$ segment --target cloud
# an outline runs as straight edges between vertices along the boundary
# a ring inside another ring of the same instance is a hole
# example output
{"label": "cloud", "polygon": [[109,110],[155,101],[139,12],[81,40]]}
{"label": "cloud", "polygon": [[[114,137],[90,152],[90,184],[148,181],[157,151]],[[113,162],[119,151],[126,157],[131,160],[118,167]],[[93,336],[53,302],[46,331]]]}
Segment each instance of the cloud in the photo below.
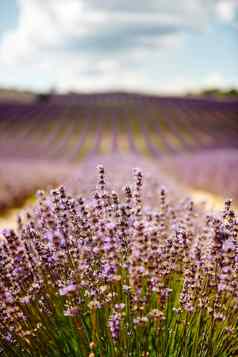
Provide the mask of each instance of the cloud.
{"label": "cloud", "polygon": [[[141,70],[144,64],[150,65],[159,55],[162,49],[176,48],[182,43],[184,34],[193,31],[201,31],[208,25],[211,15],[215,12],[220,18],[233,20],[236,0],[219,1],[214,8],[214,0],[178,0],[174,1],[160,0],[142,0],[138,1],[114,0],[18,0],[19,12],[18,27],[5,34],[0,44],[0,67],[5,69],[3,78],[7,78],[7,73],[14,71],[17,78],[27,85],[34,81],[36,87],[41,88],[54,85],[66,90],[72,87],[77,89],[104,88],[108,87],[113,88],[118,85],[128,87],[136,86],[139,81],[150,84],[146,76]],[[233,4],[230,10],[225,9],[228,2]]]}
{"label": "cloud", "polygon": [[216,12],[218,16],[223,22],[228,23],[232,23],[233,21],[235,22],[238,10],[238,0],[221,0],[220,2],[219,0],[216,6]]}
{"label": "cloud", "polygon": [[[26,59],[33,55],[36,51],[49,50],[72,50],[88,52],[121,51],[142,45],[145,46],[147,42],[151,45],[153,41],[155,45],[159,44],[158,37],[161,37],[185,31],[198,25],[194,20],[199,17],[204,19],[204,12],[200,6],[195,7],[185,6],[184,0],[179,0],[180,6],[179,11],[175,12],[167,5],[162,7],[161,1],[156,2],[152,1],[150,5],[145,1],[141,0],[139,6],[129,5],[124,1],[97,1],[67,0],[67,2],[62,0],[50,0],[46,1],[36,0],[19,0],[20,14],[18,30],[6,34],[1,46],[3,58],[7,61],[10,59]],[[194,17],[195,13],[199,16]]]}

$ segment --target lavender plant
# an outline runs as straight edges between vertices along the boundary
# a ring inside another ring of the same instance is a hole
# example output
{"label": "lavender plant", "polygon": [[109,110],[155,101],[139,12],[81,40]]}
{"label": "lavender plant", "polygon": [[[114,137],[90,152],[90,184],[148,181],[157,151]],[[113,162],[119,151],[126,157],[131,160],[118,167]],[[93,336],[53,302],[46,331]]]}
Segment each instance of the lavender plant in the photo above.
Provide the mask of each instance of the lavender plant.
{"label": "lavender plant", "polygon": [[122,193],[107,190],[104,167],[99,164],[97,188],[90,199],[71,196],[63,186],[48,193],[38,192],[38,202],[33,210],[18,220],[18,231],[4,230],[0,246],[0,300],[0,347],[2,356],[154,356],[187,357],[200,356],[219,357],[238,356],[237,318],[238,314],[238,223],[230,201],[226,200],[224,211],[216,217],[203,215],[190,201],[175,202],[168,195],[165,189],[161,187],[157,210],[145,210],[143,198],[143,174],[138,168],[134,172],[134,184],[125,186]]}
{"label": "lavender plant", "polygon": [[69,176],[72,177],[78,168],[72,164],[64,164],[57,162],[53,163],[45,160],[39,160],[35,161],[31,159],[22,159],[18,160],[14,159],[0,159],[0,213],[1,213],[13,207],[21,206],[27,198],[31,197],[37,189],[44,187],[53,187],[61,182],[64,182]]}
{"label": "lavender plant", "polygon": [[[222,197],[228,195],[233,198],[234,204],[238,205],[238,191],[236,182],[238,174],[238,150],[234,149],[229,149],[212,150],[203,150],[199,152],[190,154],[177,155],[177,157],[171,158],[164,158],[161,162],[161,169],[170,174],[176,177],[176,179],[185,185],[192,188],[211,192]],[[211,181],[211,176],[214,179]]]}

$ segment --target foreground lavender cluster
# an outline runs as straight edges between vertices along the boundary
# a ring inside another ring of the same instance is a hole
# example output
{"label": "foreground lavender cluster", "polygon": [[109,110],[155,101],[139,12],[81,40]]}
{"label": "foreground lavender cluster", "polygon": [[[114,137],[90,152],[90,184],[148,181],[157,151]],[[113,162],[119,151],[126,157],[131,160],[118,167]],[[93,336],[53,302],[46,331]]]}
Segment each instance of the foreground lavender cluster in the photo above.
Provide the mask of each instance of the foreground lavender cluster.
{"label": "foreground lavender cluster", "polygon": [[33,211],[28,213],[24,219],[19,218],[17,232],[5,230],[0,245],[0,300],[0,346],[3,356],[215,356],[236,356],[238,352],[237,342],[238,290],[238,223],[230,201],[226,200],[224,212],[216,217],[205,216],[188,200],[177,203],[169,201],[165,189],[161,187],[157,211],[144,209],[142,192],[143,180],[142,172],[137,168],[134,172],[134,186],[125,186],[122,193],[106,190],[104,166],[99,165],[98,170],[99,175],[97,187],[91,199],[86,201],[81,197],[71,197],[62,186],[46,195],[43,191],[38,193],[38,202]]}

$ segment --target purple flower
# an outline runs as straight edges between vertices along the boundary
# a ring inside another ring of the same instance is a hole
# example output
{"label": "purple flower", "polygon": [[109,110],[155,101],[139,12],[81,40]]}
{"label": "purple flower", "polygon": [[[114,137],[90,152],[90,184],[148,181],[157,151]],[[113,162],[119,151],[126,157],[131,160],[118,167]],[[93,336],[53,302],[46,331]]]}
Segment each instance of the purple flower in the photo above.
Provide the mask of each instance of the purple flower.
{"label": "purple flower", "polygon": [[233,241],[228,239],[229,240],[227,240],[224,242],[222,247],[224,252],[234,251],[235,249],[235,245]]}
{"label": "purple flower", "polygon": [[119,338],[120,328],[121,319],[122,317],[120,313],[114,312],[116,313],[112,314],[108,322],[109,326],[112,336],[113,340],[117,340]]}
{"label": "purple flower", "polygon": [[74,283],[72,283],[68,285],[67,286],[62,288],[59,290],[59,294],[62,296],[66,295],[71,292],[75,291],[77,287],[76,286]]}

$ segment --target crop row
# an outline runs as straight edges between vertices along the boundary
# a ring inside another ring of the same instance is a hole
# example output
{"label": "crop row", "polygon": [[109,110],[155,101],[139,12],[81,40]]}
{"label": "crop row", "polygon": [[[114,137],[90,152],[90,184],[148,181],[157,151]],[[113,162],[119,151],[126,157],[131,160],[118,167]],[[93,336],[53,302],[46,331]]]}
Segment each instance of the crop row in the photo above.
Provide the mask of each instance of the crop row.
{"label": "crop row", "polygon": [[[234,155],[238,142],[237,103],[231,102],[226,103],[200,100],[168,98],[158,98],[138,96],[106,96],[67,97],[61,96],[54,98],[48,103],[17,104],[5,103],[0,103],[0,211],[17,204],[34,192],[36,188],[59,182],[60,174],[69,175],[69,170],[67,165],[76,164],[84,158],[90,157],[91,162],[94,155],[111,154],[130,154],[135,156],[144,155],[158,159],[158,164],[163,163],[164,168],[183,183],[202,189],[221,194],[224,181],[227,192],[236,199],[237,195],[237,190],[224,173],[223,169],[230,173],[223,159],[219,168],[211,162],[220,161],[220,156],[216,154],[218,150],[233,149]],[[184,158],[189,153],[197,153],[197,159],[193,161],[193,156],[185,160]],[[237,177],[238,168],[235,164],[232,173],[233,177]],[[210,159],[206,160],[207,151],[215,153],[210,155]],[[209,178],[215,176],[219,176],[215,181]],[[204,155],[198,155],[203,149]]]}
{"label": "crop row", "polygon": [[199,102],[195,105],[192,100],[169,100],[161,99],[156,103],[146,101],[137,103],[130,102],[129,100],[123,106],[112,103],[97,103],[93,105],[84,104],[63,106],[50,104],[12,105],[0,104],[0,157],[14,157],[56,159],[70,161],[77,161],[87,154],[119,152],[129,151],[133,153],[150,155],[157,157],[191,151],[197,151],[201,149],[213,149],[231,147],[238,147],[238,123],[237,118],[238,108],[231,103],[222,108],[220,103],[209,108],[201,106]]}

